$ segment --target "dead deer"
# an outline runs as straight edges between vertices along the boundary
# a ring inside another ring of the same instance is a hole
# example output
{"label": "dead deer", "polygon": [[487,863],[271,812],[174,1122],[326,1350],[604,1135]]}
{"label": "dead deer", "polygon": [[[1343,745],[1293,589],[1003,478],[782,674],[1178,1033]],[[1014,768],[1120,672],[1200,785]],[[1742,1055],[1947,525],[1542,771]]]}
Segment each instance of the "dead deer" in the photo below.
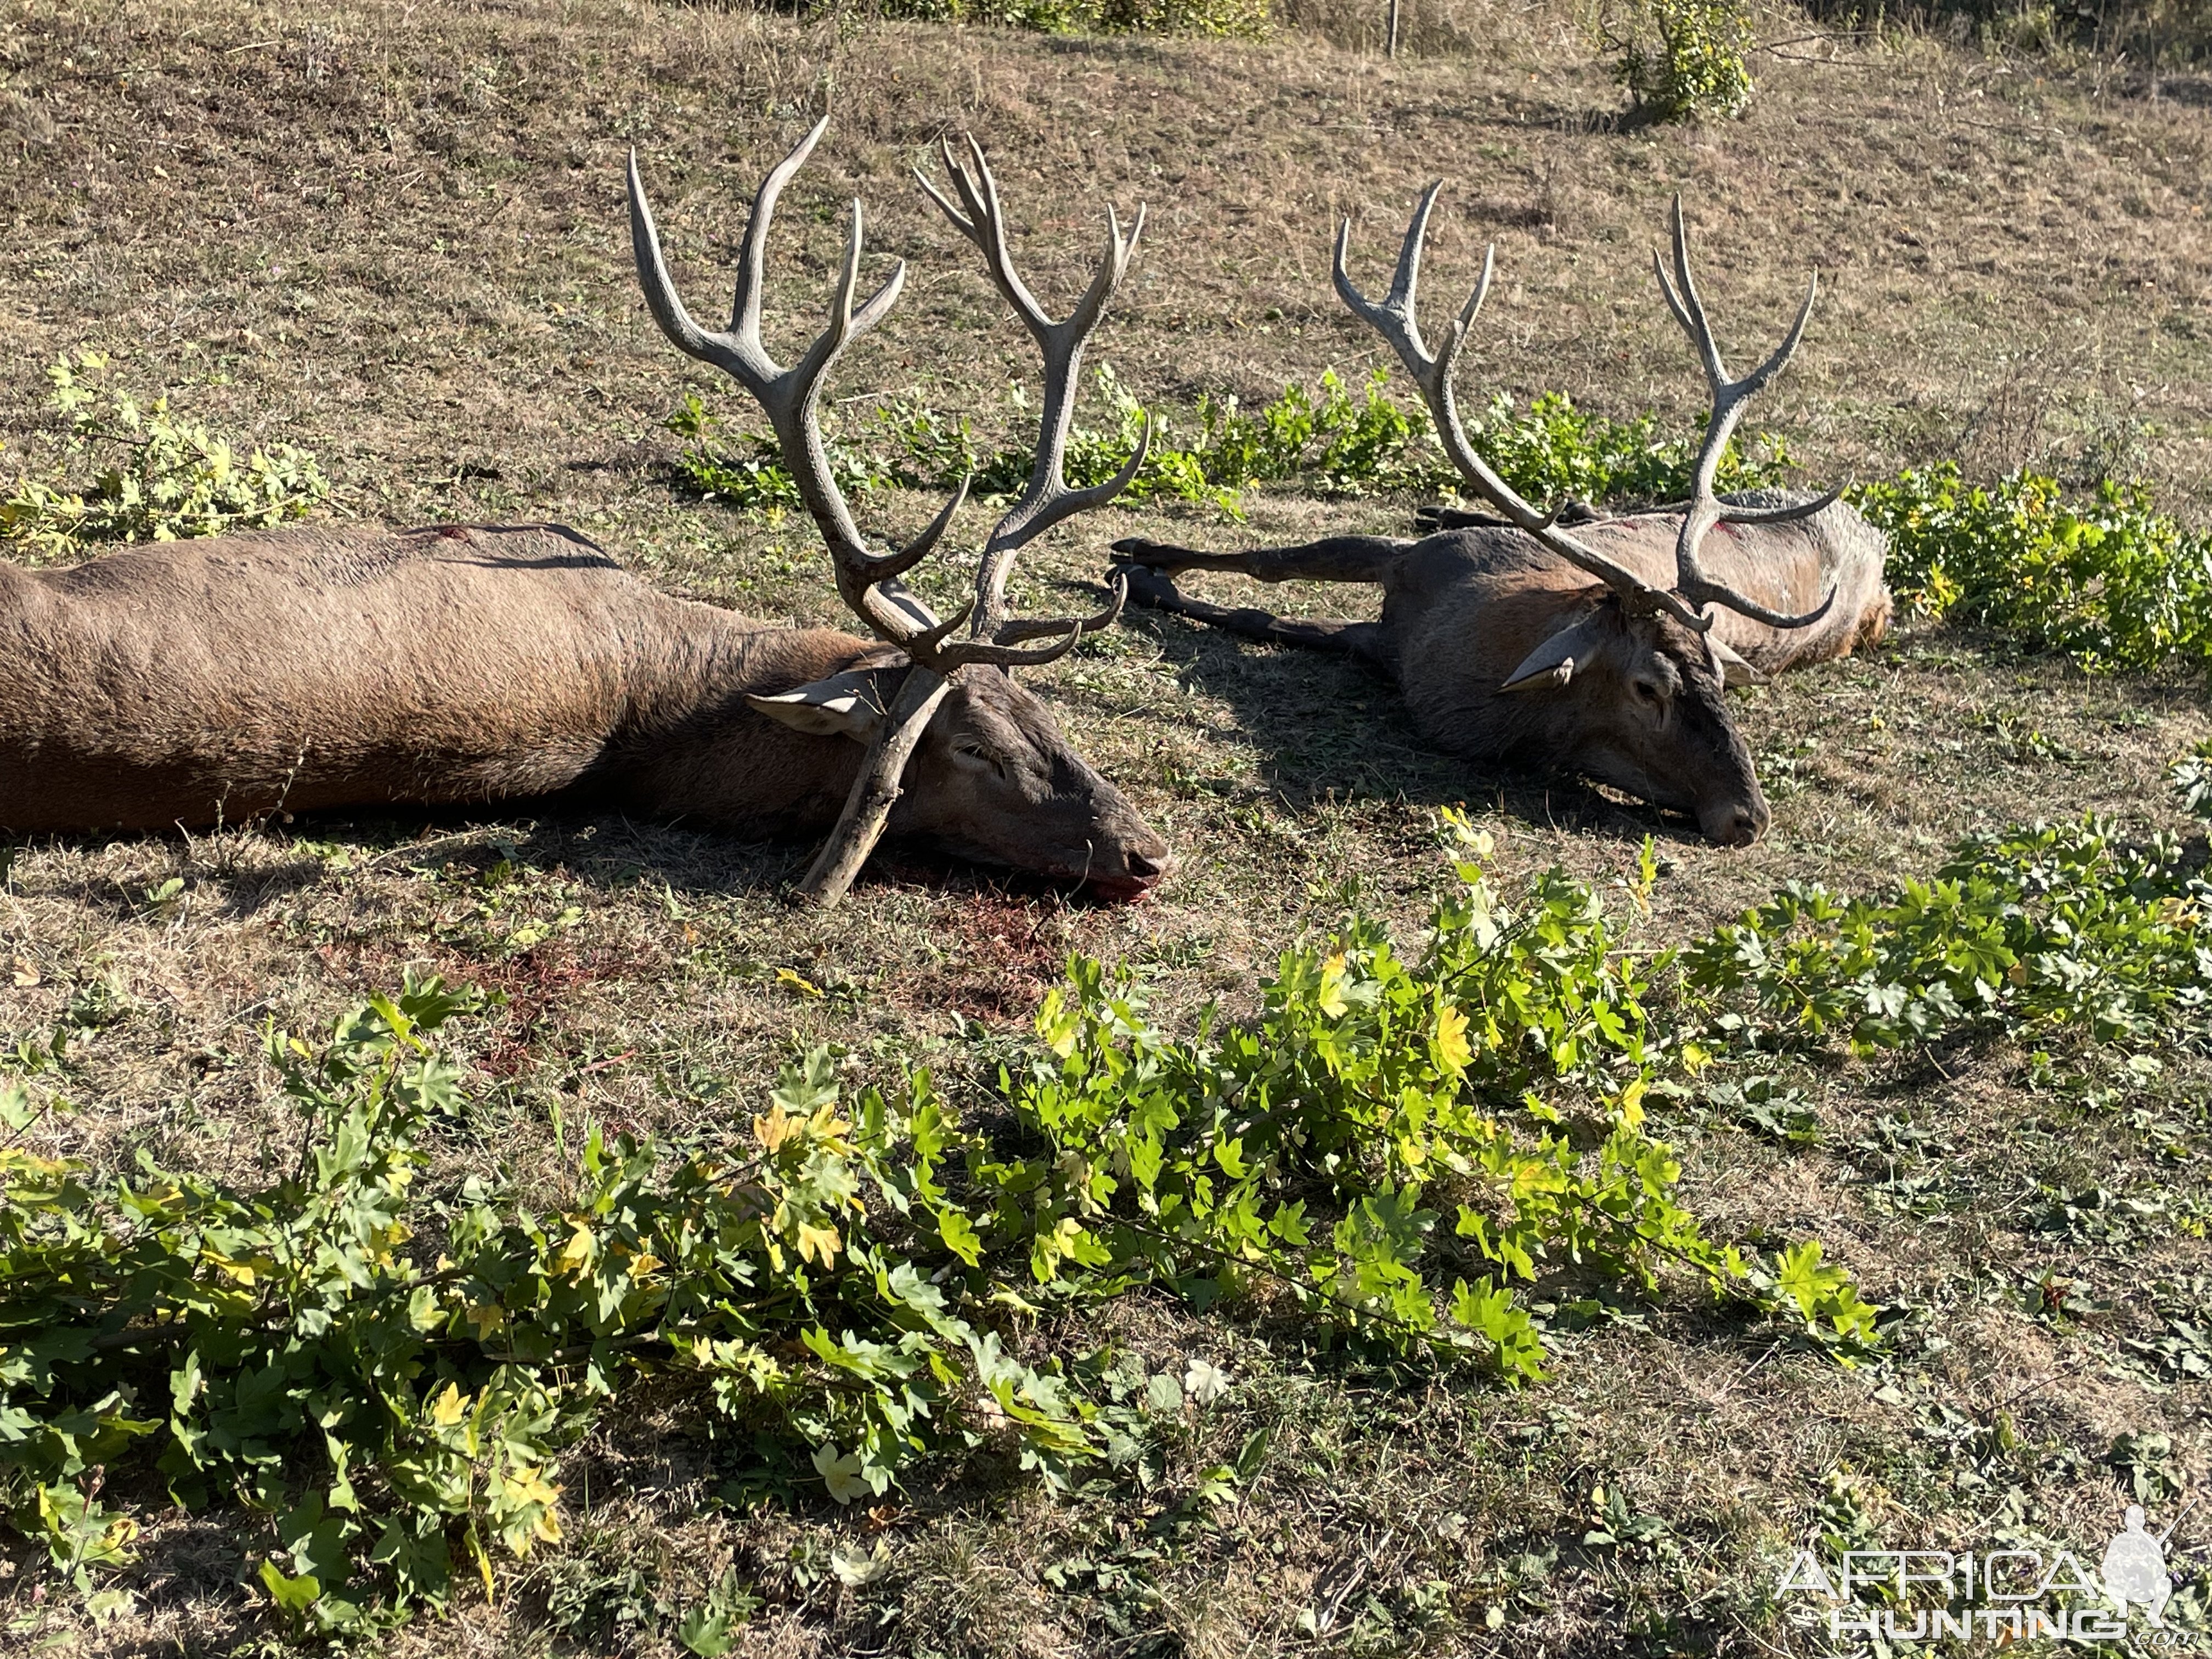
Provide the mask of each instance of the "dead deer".
{"label": "dead deer", "polygon": [[[1441,184],[1431,185],[1412,219],[1389,294],[1379,304],[1360,294],[1348,277],[1349,217],[1337,238],[1334,284],[1346,305],[1388,340],[1419,386],[1443,447],[1473,491],[1496,512],[1431,514],[1442,531],[1417,540],[1353,535],[1237,554],[1207,554],[1132,538],[1115,544],[1135,600],[1255,639],[1332,649],[1364,658],[1394,675],[1422,732],[1444,750],[1485,765],[1550,769],[1585,775],[1653,804],[1692,813],[1708,838],[1734,846],[1754,841],[1771,819],[1747,746],[1723,705],[1723,690],[1879,641],[1891,612],[1882,574],[1887,540],[1832,491],[1812,499],[1774,491],[1720,498],[1714,480],[1723,450],[1747,404],[1787,363],[1805,331],[1819,288],[1815,276],[1786,339],[1753,373],[1729,379],[1692,277],[1680,198],[1672,213],[1673,276],[1654,252],[1661,289],[1701,360],[1714,398],[1687,504],[1620,518],[1540,513],[1507,485],[1469,444],[1456,413],[1451,372],[1492,280],[1494,249],[1486,254],[1478,286],[1433,355],[1424,343],[1415,311],[1422,241]],[[1188,568],[1236,572],[1267,582],[1294,580],[1380,584],[1384,603],[1379,622],[1300,621],[1185,599],[1168,578]]]}
{"label": "dead deer", "polygon": [[[878,637],[764,624],[655,591],[575,531],[557,525],[447,525],[407,532],[320,526],[140,547],[64,570],[0,566],[0,830],[15,834],[198,826],[295,811],[552,797],[760,836],[875,817],[817,860],[812,893],[834,902],[884,825],[962,855],[1134,896],[1169,868],[1169,849],[1118,791],[1071,749],[1043,704],[1009,670],[1054,659],[1116,613],[1046,623],[1006,618],[1002,592],[1015,550],[1040,530],[1112,496],[1136,471],[1089,491],[1066,488],[1060,465],[1082,348],[1120,280],[1138,237],[1114,228],[1106,258],[1073,317],[1048,324],[1010,268],[994,185],[979,149],[954,175],[972,213],[957,216],[1045,348],[1047,392],[1034,475],[987,545],[970,611],[942,623],[896,582],[945,537],[965,485],[915,543],[894,556],[870,556],[829,472],[815,405],[844,345],[882,318],[901,291],[904,265],[857,312],[853,303],[863,239],[858,203],[829,326],[793,368],[770,360],[760,336],[765,244],[777,196],[822,137],[825,121],[768,175],[746,225],[731,330],[710,334],[693,325],[670,283],[632,158],[633,243],[651,312],[680,348],[730,370],[760,401],[833,559],[841,594]],[[865,792],[894,734],[906,745]]]}

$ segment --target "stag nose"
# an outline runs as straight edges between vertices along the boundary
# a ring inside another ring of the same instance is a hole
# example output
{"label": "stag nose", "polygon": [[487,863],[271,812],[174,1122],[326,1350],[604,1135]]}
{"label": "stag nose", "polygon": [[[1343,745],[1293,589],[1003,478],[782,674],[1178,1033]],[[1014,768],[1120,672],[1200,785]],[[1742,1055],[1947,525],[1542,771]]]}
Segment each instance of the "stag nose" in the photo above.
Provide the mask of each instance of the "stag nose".
{"label": "stag nose", "polygon": [[1771,814],[1761,799],[1729,803],[1721,806],[1718,811],[1705,816],[1702,826],[1709,839],[1720,845],[1734,847],[1748,845],[1756,841],[1770,823]]}
{"label": "stag nose", "polygon": [[1158,858],[1141,851],[1132,851],[1127,857],[1127,866],[1131,874],[1138,879],[1149,882],[1157,880],[1165,873],[1169,861],[1168,855],[1164,853]]}

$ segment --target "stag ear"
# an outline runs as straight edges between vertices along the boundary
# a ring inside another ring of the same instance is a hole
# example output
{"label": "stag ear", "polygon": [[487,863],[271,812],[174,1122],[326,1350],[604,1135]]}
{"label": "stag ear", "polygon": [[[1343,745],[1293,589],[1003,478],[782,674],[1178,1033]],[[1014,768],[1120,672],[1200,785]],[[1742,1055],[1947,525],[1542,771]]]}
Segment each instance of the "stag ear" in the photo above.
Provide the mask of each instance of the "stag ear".
{"label": "stag ear", "polygon": [[1501,692],[1512,693],[1567,686],[1578,666],[1586,666],[1603,643],[1607,630],[1603,625],[1608,618],[1604,606],[1577,623],[1559,630],[1528,654],[1500,688]]}
{"label": "stag ear", "polygon": [[1715,633],[1709,632],[1705,637],[1716,666],[1723,678],[1724,689],[1736,689],[1743,686],[1765,684],[1767,678],[1744,658],[1720,640]]}
{"label": "stag ear", "polygon": [[842,735],[865,744],[872,741],[884,716],[884,702],[876,684],[875,671],[854,668],[777,695],[748,695],[746,701],[752,708],[793,729],[815,735]]}

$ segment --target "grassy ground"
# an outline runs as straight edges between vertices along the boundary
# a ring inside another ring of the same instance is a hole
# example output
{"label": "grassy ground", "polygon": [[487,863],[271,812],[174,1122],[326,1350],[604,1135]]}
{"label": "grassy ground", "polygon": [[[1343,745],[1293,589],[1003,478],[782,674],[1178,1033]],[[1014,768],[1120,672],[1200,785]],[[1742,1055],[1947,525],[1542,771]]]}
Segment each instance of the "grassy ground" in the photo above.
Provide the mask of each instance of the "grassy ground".
{"label": "grassy ground", "polygon": [[[875,270],[909,259],[908,298],[841,372],[841,396],[920,392],[997,434],[1033,370],[972,259],[904,176],[941,133],[975,130],[992,149],[1036,285],[1064,300],[1093,258],[1104,201],[1152,208],[1142,263],[1098,349],[1142,395],[1170,409],[1377,360],[1327,291],[1331,216],[1353,208],[1375,270],[1426,178],[1452,180],[1430,270],[1438,307],[1497,238],[1504,273],[1467,380],[1522,396],[1557,387],[1609,414],[1694,412],[1696,384],[1644,263],[1669,194],[1686,192],[1723,334],[1747,352],[1781,327],[1808,264],[1829,277],[1820,319],[1766,415],[1818,478],[1936,458],[2146,471],[2185,515],[2212,512],[2212,131],[2192,105],[1923,44],[1769,54],[1751,117],[1725,128],[1622,131],[1607,78],[1561,18],[1461,8],[1455,26],[1480,52],[1384,63],[1306,34],[1266,45],[1053,39],[597,1],[475,6],[10,3],[0,15],[0,131],[10,222],[0,295],[8,465],[35,455],[42,362],[89,343],[219,428],[315,449],[354,513],[401,522],[526,515],[577,523],[660,583],[766,617],[834,621],[835,600],[806,533],[677,499],[659,421],[688,386],[735,408],[650,327],[628,270],[619,163],[637,147],[681,284],[709,313],[757,177],[826,100],[838,120],[786,208],[771,314],[782,341],[815,326],[845,195],[868,201]],[[568,1544],[395,1652],[672,1651],[665,1626],[730,1565],[763,1597],[744,1651],[1069,1652],[1819,1650],[1768,1593],[1793,1540],[1841,1514],[1891,1545],[1979,1549],[2015,1522],[2094,1551],[2119,1524],[2116,1437],[2161,1431],[2177,1491],[2205,1475],[2205,1389],[2148,1387],[2119,1345],[2203,1300],[2204,1076],[2185,1056],[2094,1115],[2023,1090],[2023,1055],[1967,1048],[1809,1072],[1821,1144],[1787,1152],[1723,1124],[1677,1126],[1698,1206],[1725,1229],[1820,1235],[1876,1297],[1918,1308],[1891,1361],[1850,1374],[1662,1307],[1558,1338],[1556,1379],[1522,1394],[1273,1354],[1249,1331],[1149,1302],[1114,1310],[1100,1331],[1166,1365],[1202,1352],[1238,1381],[1148,1487],[1108,1482],[1062,1500],[984,1468],[870,1513],[736,1514],[702,1506],[721,1477],[682,1423],[630,1423],[573,1460]],[[73,1150],[111,1164],[143,1144],[173,1164],[247,1165],[286,1133],[254,1056],[263,1020],[308,1028],[414,965],[507,993],[468,1045],[481,1104],[450,1164],[546,1169],[555,1116],[671,1130],[728,1120],[794,1041],[839,1040],[861,1060],[946,1053],[965,1022],[1016,1030],[1070,948],[1149,963],[1172,1019],[1213,997],[1240,1006],[1321,889],[1357,876],[1384,910],[1410,921],[1442,880],[1432,810],[1463,799],[1499,837],[1506,884],[1554,861],[1602,884],[1655,833],[1668,855],[1650,935],[1686,936],[1794,877],[1869,890],[1978,828],[2089,809],[2172,828],[2159,770],[2208,725],[2201,687],[2094,680],[1978,638],[1910,627],[1875,657],[1810,672],[1738,701],[1777,814],[1765,842],[1732,853],[1589,789],[1475,776],[1423,752],[1388,686],[1358,671],[1139,618],[1039,678],[1068,730],[1183,853],[1183,868],[1151,903],[1116,910],[893,850],[832,916],[793,911],[778,895],[806,854],[620,821],[319,821],[192,840],[64,841],[17,848],[0,890],[0,1038],[69,1020],[79,1027]],[[219,1517],[155,1526],[131,1612],[100,1633],[31,1603],[27,1557],[0,1561],[0,1610],[83,1651],[218,1653],[257,1636],[234,1525]],[[1105,540],[1137,529],[1226,543],[1406,525],[1407,503],[1257,500],[1248,527],[1124,511],[1086,519],[1030,560],[1018,585],[1038,604],[1097,574]],[[1263,1426],[1273,1440],[1254,1487],[1203,1526],[1177,1514],[1193,1474]],[[1639,1544],[1583,1544],[1601,1487],[1663,1523]],[[823,1571],[833,1542],[884,1538],[891,1571],[856,1589]],[[878,496],[863,516],[902,529],[930,504]],[[2053,1223],[2058,1194],[2097,1191],[2112,1205]],[[2175,1534],[2201,1571],[2203,1517]]]}

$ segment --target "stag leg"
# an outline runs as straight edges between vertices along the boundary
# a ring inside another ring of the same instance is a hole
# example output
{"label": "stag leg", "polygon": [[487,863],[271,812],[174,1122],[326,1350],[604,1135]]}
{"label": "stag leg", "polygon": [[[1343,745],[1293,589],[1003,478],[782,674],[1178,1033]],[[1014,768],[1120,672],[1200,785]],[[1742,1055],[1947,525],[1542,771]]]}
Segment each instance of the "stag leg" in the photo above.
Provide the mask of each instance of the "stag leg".
{"label": "stag leg", "polygon": [[1390,568],[1415,544],[1408,540],[1379,537],[1340,536],[1291,547],[1252,550],[1239,553],[1208,554],[1133,537],[1113,544],[1113,550],[1127,562],[1170,574],[1189,569],[1236,572],[1270,584],[1288,580],[1381,584],[1386,581]]}
{"label": "stag leg", "polygon": [[1204,623],[1242,637],[1269,643],[1292,645],[1349,655],[1380,665],[1387,665],[1381,623],[1334,619],[1310,620],[1286,618],[1255,608],[1231,608],[1184,597],[1167,576],[1143,566],[1125,567],[1130,599],[1138,605]]}

